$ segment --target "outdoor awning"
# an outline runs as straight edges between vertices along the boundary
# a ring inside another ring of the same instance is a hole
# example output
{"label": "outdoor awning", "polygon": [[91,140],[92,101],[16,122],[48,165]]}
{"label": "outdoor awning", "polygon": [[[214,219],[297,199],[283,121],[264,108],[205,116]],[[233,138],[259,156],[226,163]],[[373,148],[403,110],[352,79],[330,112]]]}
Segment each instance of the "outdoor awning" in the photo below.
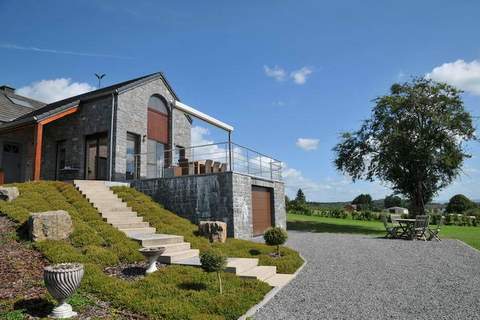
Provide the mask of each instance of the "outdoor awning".
{"label": "outdoor awning", "polygon": [[231,126],[206,114],[199,111],[194,108],[183,103],[179,101],[175,100],[175,108],[185,113],[202,120],[208,123],[217,127],[225,130],[229,132],[231,132],[235,129]]}

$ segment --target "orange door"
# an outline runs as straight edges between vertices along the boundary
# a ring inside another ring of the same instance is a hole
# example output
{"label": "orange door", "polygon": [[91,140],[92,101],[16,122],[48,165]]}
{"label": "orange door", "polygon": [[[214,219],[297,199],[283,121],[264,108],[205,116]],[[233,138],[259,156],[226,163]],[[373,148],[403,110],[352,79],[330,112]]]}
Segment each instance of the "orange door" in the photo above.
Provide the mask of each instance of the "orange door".
{"label": "orange door", "polygon": [[263,234],[265,230],[272,226],[272,216],[273,212],[272,207],[272,196],[271,189],[263,187],[252,186],[252,204],[253,226],[253,232],[255,236]]}

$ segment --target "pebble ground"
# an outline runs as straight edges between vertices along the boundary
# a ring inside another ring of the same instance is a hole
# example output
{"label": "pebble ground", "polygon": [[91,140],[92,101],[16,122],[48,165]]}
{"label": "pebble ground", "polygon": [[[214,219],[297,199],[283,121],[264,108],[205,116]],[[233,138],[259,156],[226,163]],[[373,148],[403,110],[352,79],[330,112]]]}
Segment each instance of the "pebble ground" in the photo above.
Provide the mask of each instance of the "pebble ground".
{"label": "pebble ground", "polygon": [[300,274],[254,315],[254,319],[430,319],[480,319],[480,252],[456,240],[449,240],[425,242],[421,241],[390,240],[366,236],[319,233],[309,233],[290,231],[288,245],[300,251],[308,262]]}

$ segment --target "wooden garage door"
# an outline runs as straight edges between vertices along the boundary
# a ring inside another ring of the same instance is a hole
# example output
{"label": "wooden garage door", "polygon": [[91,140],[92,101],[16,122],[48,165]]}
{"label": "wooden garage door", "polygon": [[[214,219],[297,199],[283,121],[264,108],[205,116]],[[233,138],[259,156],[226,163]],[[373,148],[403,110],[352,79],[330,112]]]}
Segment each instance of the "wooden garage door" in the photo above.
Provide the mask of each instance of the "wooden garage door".
{"label": "wooden garage door", "polygon": [[253,231],[254,235],[258,235],[263,234],[265,230],[272,226],[272,200],[271,189],[263,187],[253,186],[252,189],[252,203],[253,225]]}

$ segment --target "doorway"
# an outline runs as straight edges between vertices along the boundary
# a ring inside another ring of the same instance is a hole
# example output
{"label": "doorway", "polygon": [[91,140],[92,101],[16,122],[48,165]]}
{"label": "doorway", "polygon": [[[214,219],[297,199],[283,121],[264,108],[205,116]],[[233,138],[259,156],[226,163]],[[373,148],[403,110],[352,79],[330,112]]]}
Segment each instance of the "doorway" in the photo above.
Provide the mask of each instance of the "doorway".
{"label": "doorway", "polygon": [[2,167],[4,171],[4,183],[20,182],[21,178],[21,152],[20,144],[4,142],[3,146],[2,159]]}
{"label": "doorway", "polygon": [[273,210],[272,201],[273,203],[272,194],[272,190],[269,188],[257,186],[252,186],[252,209],[253,231],[253,235],[256,236],[263,234],[266,230],[272,226],[272,220]]}
{"label": "doorway", "polygon": [[86,151],[85,174],[85,178],[88,180],[107,180],[108,150],[108,137],[107,133],[98,133],[100,134],[91,135],[86,137]]}

